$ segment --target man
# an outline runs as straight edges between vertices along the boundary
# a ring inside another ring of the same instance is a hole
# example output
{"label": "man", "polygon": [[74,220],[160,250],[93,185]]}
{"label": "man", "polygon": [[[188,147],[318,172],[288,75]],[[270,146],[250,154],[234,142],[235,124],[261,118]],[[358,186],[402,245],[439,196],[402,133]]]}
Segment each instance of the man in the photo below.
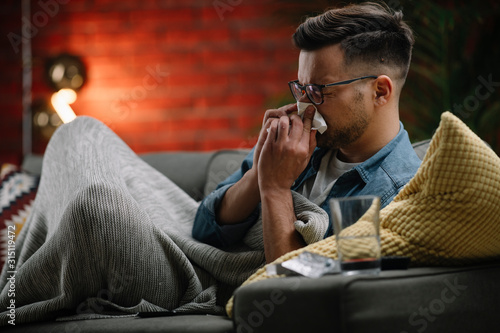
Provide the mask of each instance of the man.
{"label": "man", "polygon": [[[298,79],[289,83],[292,93],[298,102],[308,102],[314,104],[307,107],[303,120],[293,112],[297,111],[296,104],[266,111],[263,124],[257,144],[242,164],[241,169],[219,185],[217,190],[204,199],[198,211],[193,229],[193,237],[221,248],[240,240],[257,219],[261,210],[266,261],[270,262],[289,251],[303,247],[305,243],[294,227],[295,216],[291,190],[297,191],[329,212],[328,200],[333,197],[373,194],[380,196],[382,205],[386,206],[413,176],[421,163],[413,150],[407,134],[399,120],[399,98],[408,72],[414,39],[411,30],[402,20],[402,12],[391,13],[390,9],[374,3],[366,3],[327,11],[321,15],[308,19],[300,25],[293,36],[294,43],[300,49]],[[323,135],[310,128],[315,111],[320,113],[328,126]],[[331,227],[325,237],[333,232]]]}
{"label": "man", "polygon": [[[17,324],[53,318],[72,309],[74,314],[158,311],[164,309],[186,312],[224,313],[223,306],[234,290],[263,263],[261,251],[239,251],[241,247],[222,250],[218,249],[238,242],[262,214],[265,260],[271,261],[285,253],[306,245],[294,228],[295,216],[291,189],[297,191],[328,212],[328,200],[333,197],[372,194],[379,195],[386,206],[416,171],[420,163],[398,118],[398,100],[408,69],[413,40],[411,31],[401,20],[401,14],[393,14],[379,5],[365,4],[331,11],[308,20],[297,29],[293,39],[300,50],[298,80],[290,83],[291,91],[299,102],[311,102],[302,120],[296,113],[297,105],[289,105],[266,112],[257,145],[243,163],[241,169],[226,180],[198,206],[197,202],[139,158],[117,135],[96,119],[81,116],[58,129],[46,149],[42,178],[31,213],[16,241],[16,257],[0,274],[0,326],[7,325],[12,316],[11,275],[15,272],[15,318]],[[316,111],[327,123],[327,129],[321,134],[311,127]],[[191,233],[198,239],[206,243],[192,240]]]}

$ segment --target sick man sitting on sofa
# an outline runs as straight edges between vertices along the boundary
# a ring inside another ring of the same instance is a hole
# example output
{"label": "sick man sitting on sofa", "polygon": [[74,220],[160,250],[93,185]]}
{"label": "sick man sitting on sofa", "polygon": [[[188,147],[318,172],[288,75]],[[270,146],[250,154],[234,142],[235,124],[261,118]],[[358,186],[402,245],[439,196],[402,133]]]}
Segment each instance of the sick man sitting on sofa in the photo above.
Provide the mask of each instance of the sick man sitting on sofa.
{"label": "sick man sitting on sofa", "polygon": [[[239,241],[256,220],[261,209],[266,262],[270,262],[288,252],[306,245],[294,226],[295,216],[291,190],[297,191],[329,213],[328,200],[335,197],[374,194],[380,196],[382,208],[387,205],[417,171],[420,162],[399,119],[399,98],[408,72],[414,40],[412,31],[402,19],[402,12],[392,13],[389,9],[375,3],[365,3],[327,11],[319,16],[310,18],[300,25],[293,36],[294,43],[300,49],[298,79],[289,83],[293,95],[299,103],[269,110],[265,114],[258,142],[243,163],[241,169],[220,184],[216,190],[204,199],[198,210],[193,229],[193,236],[200,241],[219,247],[224,247]],[[303,120],[295,113],[306,106]],[[327,129],[313,127],[313,118],[318,126],[326,125]],[[332,234],[331,224],[325,237]]]}
{"label": "sick man sitting on sofa", "polygon": [[[80,117],[58,128],[50,140],[44,155],[42,175],[32,210],[16,241],[15,259],[0,274],[0,327],[15,318],[17,324],[76,315],[80,319],[119,313],[132,314],[173,310],[180,313],[224,314],[226,304],[232,293],[264,263],[312,242],[295,231],[294,222],[300,214],[298,200],[321,217],[321,230],[315,234],[315,240],[328,233],[327,200],[332,197],[367,194],[377,194],[385,207],[416,172],[420,163],[399,120],[398,100],[408,69],[413,40],[411,32],[398,13],[393,14],[380,5],[364,4],[331,11],[308,20],[298,28],[294,38],[300,50],[298,79],[289,85],[298,102],[311,103],[302,120],[294,111],[303,111],[303,106],[290,105],[266,112],[258,143],[241,168],[200,204],[138,156],[114,133],[99,120],[88,117]],[[15,300],[10,296],[13,274],[15,275]],[[15,303],[15,315],[8,307]],[[309,202],[316,202],[324,211]]]}

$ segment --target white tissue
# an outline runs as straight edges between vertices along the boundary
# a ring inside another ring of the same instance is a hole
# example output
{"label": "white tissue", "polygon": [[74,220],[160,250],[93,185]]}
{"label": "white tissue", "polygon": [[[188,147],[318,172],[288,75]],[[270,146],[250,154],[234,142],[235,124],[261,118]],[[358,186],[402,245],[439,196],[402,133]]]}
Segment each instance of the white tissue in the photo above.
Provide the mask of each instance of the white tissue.
{"label": "white tissue", "polygon": [[312,128],[313,130],[317,130],[321,135],[327,129],[327,125],[324,119],[321,114],[317,111],[317,109],[315,105],[311,103],[301,102],[297,102],[298,114],[302,119],[306,108],[310,105],[311,105],[315,108],[316,112],[315,112],[312,124]]}

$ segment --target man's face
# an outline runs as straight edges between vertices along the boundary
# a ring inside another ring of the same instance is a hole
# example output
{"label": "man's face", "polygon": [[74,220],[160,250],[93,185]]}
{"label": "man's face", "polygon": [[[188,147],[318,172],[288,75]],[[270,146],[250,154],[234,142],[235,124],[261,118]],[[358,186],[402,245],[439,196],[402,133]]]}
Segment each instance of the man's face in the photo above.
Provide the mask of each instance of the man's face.
{"label": "man's face", "polygon": [[[371,119],[371,112],[370,95],[371,89],[370,80],[360,80],[347,85],[328,87],[323,89],[324,102],[316,108],[326,121],[328,128],[323,134],[317,134],[316,138],[318,147],[333,149],[345,148],[362,136]],[[327,84],[372,74],[370,73],[359,73],[355,71],[348,71],[343,64],[343,53],[339,45],[332,45],[313,51],[301,51],[299,58],[298,80],[300,84]],[[307,97],[303,97],[302,102],[311,102]]]}

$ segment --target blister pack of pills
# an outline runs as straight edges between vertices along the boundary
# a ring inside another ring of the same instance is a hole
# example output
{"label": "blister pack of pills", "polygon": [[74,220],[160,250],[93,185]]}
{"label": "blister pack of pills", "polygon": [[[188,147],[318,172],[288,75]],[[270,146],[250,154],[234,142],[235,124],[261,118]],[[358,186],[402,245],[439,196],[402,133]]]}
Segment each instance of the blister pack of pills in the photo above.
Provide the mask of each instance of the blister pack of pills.
{"label": "blister pack of pills", "polygon": [[340,273],[340,267],[337,261],[330,258],[309,252],[304,252],[295,258],[291,259],[279,264],[267,265],[266,271],[268,275],[285,275],[287,276],[300,275],[312,278],[318,278],[326,274],[333,274]]}

